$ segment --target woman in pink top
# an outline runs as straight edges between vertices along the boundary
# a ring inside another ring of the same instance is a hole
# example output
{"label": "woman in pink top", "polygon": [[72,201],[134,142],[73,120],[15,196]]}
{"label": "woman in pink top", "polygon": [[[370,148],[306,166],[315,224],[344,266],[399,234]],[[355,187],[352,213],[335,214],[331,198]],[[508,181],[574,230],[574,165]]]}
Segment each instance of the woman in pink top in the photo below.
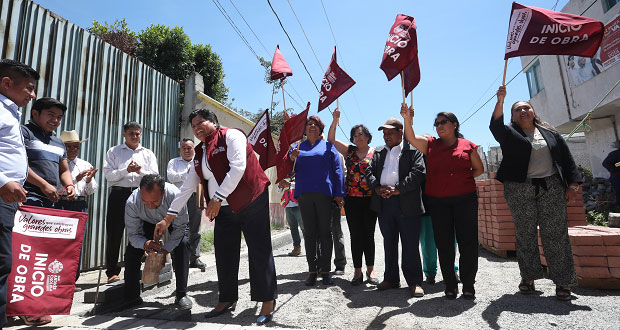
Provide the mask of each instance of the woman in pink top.
{"label": "woman in pink top", "polygon": [[454,270],[455,253],[454,248],[455,233],[460,255],[459,264],[463,286],[463,297],[467,299],[475,299],[474,285],[478,262],[477,220],[478,204],[474,178],[483,173],[483,165],[475,144],[463,138],[459,131],[460,124],[454,114],[447,112],[438,112],[434,124],[439,138],[415,135],[412,125],[414,113],[414,109],[403,104],[401,108],[401,114],[404,119],[404,131],[406,140],[426,156],[427,172],[425,191],[432,220],[435,240],[437,247],[442,275],[446,286],[445,293],[447,298],[454,299],[458,293],[458,285]]}

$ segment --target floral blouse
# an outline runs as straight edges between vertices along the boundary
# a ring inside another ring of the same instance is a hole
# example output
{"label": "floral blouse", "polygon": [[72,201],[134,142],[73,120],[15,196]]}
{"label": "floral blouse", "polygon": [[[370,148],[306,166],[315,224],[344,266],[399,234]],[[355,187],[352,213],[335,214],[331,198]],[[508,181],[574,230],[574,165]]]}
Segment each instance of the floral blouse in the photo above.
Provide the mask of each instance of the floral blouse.
{"label": "floral blouse", "polygon": [[355,146],[350,146],[345,158],[345,164],[347,171],[345,182],[347,196],[360,197],[371,197],[372,192],[366,181],[365,173],[373,156],[375,149],[371,148],[365,157],[361,161],[356,152],[359,149]]}

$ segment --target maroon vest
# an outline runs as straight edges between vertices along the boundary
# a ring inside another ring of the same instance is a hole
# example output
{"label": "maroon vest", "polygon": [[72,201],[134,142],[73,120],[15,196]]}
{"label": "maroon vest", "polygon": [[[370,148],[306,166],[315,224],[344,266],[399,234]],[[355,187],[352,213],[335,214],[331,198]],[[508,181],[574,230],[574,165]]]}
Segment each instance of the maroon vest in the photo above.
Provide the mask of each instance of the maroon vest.
{"label": "maroon vest", "polygon": [[[270,182],[262,169],[250,143],[248,142],[246,148],[246,168],[244,173],[236,188],[226,199],[233,212],[237,213],[246,207],[265,191]],[[210,168],[218,184],[221,185],[226,175],[230,170],[230,165],[227,156],[226,133],[229,128],[221,128],[209,135],[206,140],[195,147],[194,167],[197,174],[202,181],[205,198],[209,201],[208,185],[202,173],[203,149],[203,143],[206,147],[207,159]]]}

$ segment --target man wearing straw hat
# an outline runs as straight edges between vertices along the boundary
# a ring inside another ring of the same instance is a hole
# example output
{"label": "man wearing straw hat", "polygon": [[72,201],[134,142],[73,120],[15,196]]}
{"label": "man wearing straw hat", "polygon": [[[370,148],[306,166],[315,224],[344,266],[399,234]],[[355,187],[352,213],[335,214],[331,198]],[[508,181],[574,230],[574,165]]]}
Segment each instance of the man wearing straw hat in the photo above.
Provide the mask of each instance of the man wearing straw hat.
{"label": "man wearing straw hat", "polygon": [[[80,151],[82,143],[89,139],[81,140],[76,130],[70,131],[63,131],[60,136],[65,146],[69,168],[75,188],[75,195],[73,199],[67,199],[66,196],[61,196],[56,208],[61,209],[88,213],[88,205],[86,197],[93,194],[97,190],[98,186],[97,182],[93,178],[98,169],[93,167],[90,163],[77,157]],[[76,278],[76,282],[79,279],[82,259],[82,250],[81,250]],[[83,245],[86,241],[85,239],[87,231],[87,226],[84,231]],[[79,289],[76,285],[76,290],[79,291]]]}

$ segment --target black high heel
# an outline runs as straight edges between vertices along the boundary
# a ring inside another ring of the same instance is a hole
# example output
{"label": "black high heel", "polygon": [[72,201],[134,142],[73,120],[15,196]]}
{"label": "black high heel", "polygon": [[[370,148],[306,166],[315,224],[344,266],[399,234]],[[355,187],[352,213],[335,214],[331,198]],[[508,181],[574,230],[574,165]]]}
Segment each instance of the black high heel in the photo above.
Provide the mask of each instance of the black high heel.
{"label": "black high heel", "polygon": [[215,308],[205,314],[204,318],[210,318],[218,316],[223,314],[229,311],[234,311],[236,307],[236,301],[230,303],[221,310],[219,311],[218,312]]}
{"label": "black high heel", "polygon": [[456,299],[458,293],[458,289],[456,288],[452,289],[447,289],[444,291],[445,295],[446,298],[451,300]]}
{"label": "black high heel", "polygon": [[271,321],[275,312],[276,304],[277,301],[274,299],[273,307],[273,311],[270,313],[266,315],[259,315],[257,319],[257,324],[259,325],[263,325]]}

